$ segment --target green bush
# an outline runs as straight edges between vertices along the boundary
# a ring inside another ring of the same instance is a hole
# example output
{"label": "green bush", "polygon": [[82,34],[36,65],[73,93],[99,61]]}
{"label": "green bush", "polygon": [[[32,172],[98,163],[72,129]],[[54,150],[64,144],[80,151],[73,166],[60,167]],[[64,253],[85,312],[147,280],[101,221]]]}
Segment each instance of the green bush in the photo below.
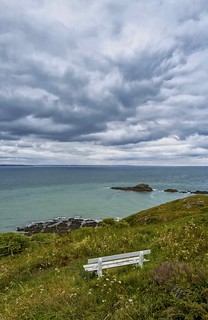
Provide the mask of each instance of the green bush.
{"label": "green bush", "polygon": [[116,223],[115,219],[111,218],[104,218],[101,223],[101,226],[107,226],[105,225],[115,226],[116,224]]}
{"label": "green bush", "polygon": [[52,241],[58,237],[56,234],[55,234],[39,233],[37,234],[35,234],[31,236],[30,240],[33,242],[39,242],[43,243],[47,242],[48,243]]}
{"label": "green bush", "polygon": [[125,220],[121,220],[117,222],[116,225],[117,228],[124,228],[129,227],[129,223]]}
{"label": "green bush", "polygon": [[25,248],[29,247],[30,241],[28,237],[26,236],[14,233],[2,233],[4,234],[0,234],[0,256],[8,255],[13,254],[24,251],[25,249]]}

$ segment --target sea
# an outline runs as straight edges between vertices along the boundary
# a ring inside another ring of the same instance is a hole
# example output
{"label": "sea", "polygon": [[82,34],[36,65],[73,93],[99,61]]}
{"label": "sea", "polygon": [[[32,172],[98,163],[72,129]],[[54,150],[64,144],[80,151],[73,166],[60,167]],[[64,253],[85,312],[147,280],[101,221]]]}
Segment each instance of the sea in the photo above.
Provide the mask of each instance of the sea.
{"label": "sea", "polygon": [[[18,226],[22,226],[37,221],[43,221],[59,217],[77,217],[97,219],[101,219],[107,217],[122,218],[129,215],[170,201],[188,196],[187,194],[179,193],[166,193],[163,189],[170,188],[174,188],[178,190],[188,190],[192,191],[201,190],[208,190],[208,167],[199,167],[137,166],[0,166],[0,232],[6,232],[15,231]],[[133,186],[140,183],[145,183],[150,185],[154,190],[153,192],[145,193],[128,192],[119,190],[112,190],[111,187],[116,186]]]}

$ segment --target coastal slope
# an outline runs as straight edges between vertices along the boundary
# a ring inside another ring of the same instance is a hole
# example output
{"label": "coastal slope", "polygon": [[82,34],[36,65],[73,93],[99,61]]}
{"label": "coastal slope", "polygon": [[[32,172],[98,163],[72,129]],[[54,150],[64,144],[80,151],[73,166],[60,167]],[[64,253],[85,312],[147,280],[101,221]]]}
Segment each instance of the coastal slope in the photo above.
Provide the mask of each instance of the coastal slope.
{"label": "coastal slope", "polygon": [[[208,197],[204,195],[197,195],[174,201],[137,213],[117,222],[112,219],[105,219],[97,228],[87,227],[81,228],[63,236],[55,234],[37,234],[30,237],[16,234],[0,234],[0,247],[10,246],[11,250],[7,255],[0,257],[0,296],[1,320],[52,319],[60,320],[65,319],[160,319],[207,319],[208,309]],[[104,276],[100,279],[95,275],[84,271],[83,266],[89,258],[141,250],[151,248],[150,261],[146,263],[142,269],[131,266],[122,267],[104,271]]]}

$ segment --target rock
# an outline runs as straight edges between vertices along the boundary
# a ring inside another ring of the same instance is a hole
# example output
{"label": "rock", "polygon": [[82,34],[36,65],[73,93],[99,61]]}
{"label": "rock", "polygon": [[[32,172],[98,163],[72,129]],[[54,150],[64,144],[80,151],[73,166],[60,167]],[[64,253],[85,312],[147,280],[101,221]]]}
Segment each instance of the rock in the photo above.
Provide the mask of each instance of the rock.
{"label": "rock", "polygon": [[22,227],[18,227],[17,230],[18,231],[30,236],[31,235],[39,233],[49,233],[64,234],[76,229],[78,229],[82,227],[94,227],[98,226],[99,221],[94,220],[90,219],[74,218],[64,219],[66,218],[57,218],[52,220],[40,222],[35,222],[29,225],[24,226]]}
{"label": "rock", "polygon": [[[153,190],[148,184],[144,184],[142,183],[135,186],[125,187],[121,187],[117,186],[115,187],[111,187],[111,189],[116,190],[130,191],[141,192],[152,192]],[[208,191],[203,191],[199,190],[195,191],[191,191],[185,190],[183,191],[172,188],[168,188],[164,190],[164,192],[175,193],[181,193],[202,194],[208,194]]]}
{"label": "rock", "polygon": [[165,189],[164,192],[177,193],[185,193],[183,194],[187,193],[190,193],[190,191],[181,191],[180,189],[180,191],[176,189],[168,188],[169,189]]}
{"label": "rock", "polygon": [[204,191],[198,190],[197,191],[193,191],[190,193],[195,194],[208,194],[208,191]]}
{"label": "rock", "polygon": [[154,190],[147,184],[139,184],[133,187],[135,191],[142,192],[150,192]]}
{"label": "rock", "polygon": [[180,193],[184,193],[199,194],[208,194],[208,191],[203,191],[199,190],[195,191],[178,191],[177,189],[173,189],[169,188],[167,189],[165,189],[164,192],[169,192],[174,193],[176,192]]}
{"label": "rock", "polygon": [[176,189],[175,189],[167,188],[169,189],[165,189],[164,192],[172,192],[170,193],[180,192]]}
{"label": "rock", "polygon": [[140,184],[139,184],[135,186],[129,187],[113,187],[110,189],[118,190],[129,191],[144,192],[150,192],[154,190],[147,184],[142,184],[144,183]]}

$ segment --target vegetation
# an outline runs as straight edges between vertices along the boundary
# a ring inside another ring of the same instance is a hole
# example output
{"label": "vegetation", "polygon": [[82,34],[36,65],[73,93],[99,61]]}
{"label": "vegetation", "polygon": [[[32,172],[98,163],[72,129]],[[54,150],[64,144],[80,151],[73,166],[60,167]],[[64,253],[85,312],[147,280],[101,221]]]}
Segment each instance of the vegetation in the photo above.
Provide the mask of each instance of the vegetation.
{"label": "vegetation", "polygon": [[[198,195],[174,201],[133,215],[119,222],[113,222],[107,218],[98,228],[82,228],[62,237],[55,235],[40,234],[29,237],[13,234],[0,234],[0,247],[11,245],[17,248],[21,242],[21,253],[17,250],[10,250],[7,256],[0,257],[0,320],[52,319],[56,320],[69,319],[100,320],[145,319],[163,319],[192,320],[208,319],[208,197]],[[144,264],[143,269],[130,266],[104,270],[104,276],[100,279],[94,275],[84,271],[83,266],[88,258],[140,250],[151,249],[150,262]]]}

